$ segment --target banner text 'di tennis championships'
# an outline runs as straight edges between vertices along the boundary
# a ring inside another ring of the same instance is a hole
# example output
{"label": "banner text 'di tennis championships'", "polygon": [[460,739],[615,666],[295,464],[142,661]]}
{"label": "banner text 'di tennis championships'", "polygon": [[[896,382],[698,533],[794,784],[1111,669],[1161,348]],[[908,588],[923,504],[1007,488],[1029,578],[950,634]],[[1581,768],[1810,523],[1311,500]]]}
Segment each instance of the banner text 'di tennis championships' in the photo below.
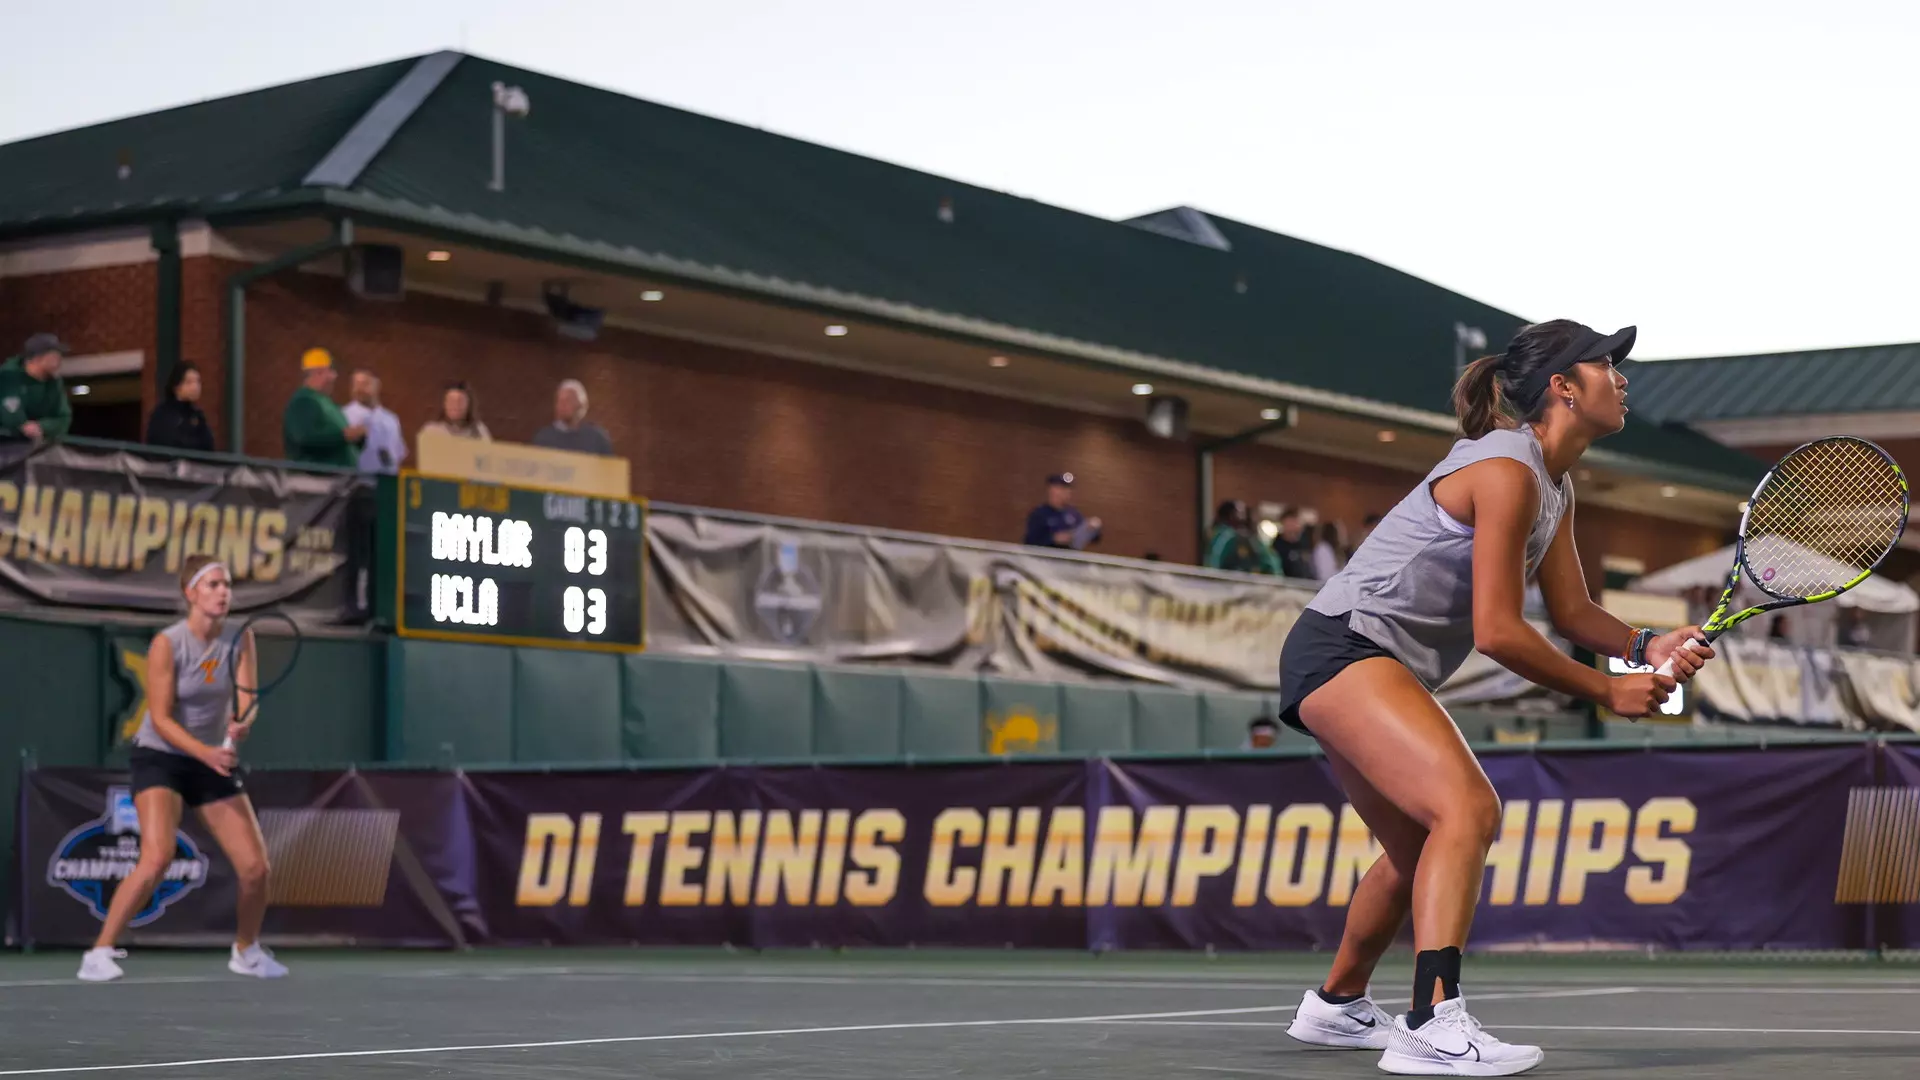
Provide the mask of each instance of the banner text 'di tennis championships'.
{"label": "banner text 'di tennis championships'", "polygon": [[[1381,851],[1318,761],[1291,759],[1268,762],[1108,762],[902,769],[727,770],[719,773],[621,776],[474,776],[478,806],[525,825],[519,836],[480,828],[481,908],[495,940],[718,942],[772,946],[830,944],[1173,948],[1333,948],[1356,884]],[[1850,789],[1868,779],[1865,750],[1495,755],[1486,766],[1504,801],[1474,933],[1479,947],[1573,944],[1684,948],[1858,948],[1863,930],[1861,909],[1834,901]]]}
{"label": "banner text 'di tennis championships'", "polygon": [[[278,896],[284,874],[292,904],[270,916],[269,931],[289,940],[408,944],[729,944],[756,947],[956,945],[1073,948],[1334,948],[1358,881],[1382,853],[1318,760],[1042,761],[969,765],[508,772],[252,772],[247,785],[263,807]],[[1804,748],[1494,753],[1484,763],[1502,799],[1473,935],[1475,948],[1851,949],[1920,947],[1920,922],[1901,898],[1920,865],[1920,833],[1900,824],[1920,812],[1920,754],[1872,743]],[[80,944],[97,928],[85,881],[55,880],[130,849],[113,827],[111,788],[125,777],[105,770],[38,770],[30,774],[22,831],[28,879],[18,906],[37,941]],[[164,939],[231,926],[224,860],[200,841],[211,860],[204,886],[185,890],[134,935]],[[379,844],[364,840],[366,825],[335,811],[384,807]],[[339,841],[312,847],[316,825],[294,814],[324,809]],[[356,892],[340,882],[391,883]]]}

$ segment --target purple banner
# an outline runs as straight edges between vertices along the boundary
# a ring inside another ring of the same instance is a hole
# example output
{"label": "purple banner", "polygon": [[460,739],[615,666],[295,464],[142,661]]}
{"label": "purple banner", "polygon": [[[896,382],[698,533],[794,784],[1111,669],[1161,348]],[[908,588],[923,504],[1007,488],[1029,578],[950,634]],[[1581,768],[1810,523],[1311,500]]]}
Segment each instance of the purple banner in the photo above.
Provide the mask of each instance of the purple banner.
{"label": "purple banner", "polygon": [[[483,929],[471,899],[471,855],[462,851],[466,815],[459,777],[447,774],[273,771],[247,773],[245,784],[256,809],[272,866],[267,934],[277,941],[341,945],[450,946],[473,940]],[[120,881],[133,870],[143,844],[126,774],[100,770],[42,769],[26,774],[17,839],[21,874],[12,925],[23,927],[27,940],[52,944],[91,944]],[[217,945],[231,941],[237,887],[230,863],[191,813],[173,839],[174,855],[153,900],[136,914],[129,944]]]}
{"label": "purple banner", "polygon": [[[271,940],[395,944],[693,944],[1278,949],[1333,948],[1357,883],[1380,851],[1318,757],[1273,759],[1029,762],[962,765],[618,770],[561,773],[275,772],[248,774],[275,866]],[[1495,753],[1482,761],[1504,803],[1472,939],[1474,948],[1849,949],[1920,946],[1920,748],[1858,744],[1820,747]],[[39,770],[26,778],[21,926],[42,943],[84,943],[139,845],[120,775],[102,771]],[[170,880],[134,932],[134,941],[216,941],[231,921],[232,890],[222,855],[191,826],[176,838]]]}

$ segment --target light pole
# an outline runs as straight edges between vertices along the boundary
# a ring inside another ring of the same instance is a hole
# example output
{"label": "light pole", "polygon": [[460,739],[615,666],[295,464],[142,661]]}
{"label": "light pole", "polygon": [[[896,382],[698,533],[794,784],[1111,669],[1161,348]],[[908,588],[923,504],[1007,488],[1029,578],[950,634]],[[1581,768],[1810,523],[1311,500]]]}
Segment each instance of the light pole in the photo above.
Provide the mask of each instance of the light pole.
{"label": "light pole", "polygon": [[1455,378],[1458,379],[1464,372],[1468,364],[1467,349],[1484,350],[1487,345],[1486,335],[1481,328],[1470,326],[1460,322],[1455,323]]}
{"label": "light pole", "polygon": [[504,191],[505,181],[505,118],[508,114],[518,117],[525,117],[530,111],[530,101],[525,91],[517,86],[508,86],[499,81],[492,84],[492,157],[493,173],[488,187],[495,192]]}

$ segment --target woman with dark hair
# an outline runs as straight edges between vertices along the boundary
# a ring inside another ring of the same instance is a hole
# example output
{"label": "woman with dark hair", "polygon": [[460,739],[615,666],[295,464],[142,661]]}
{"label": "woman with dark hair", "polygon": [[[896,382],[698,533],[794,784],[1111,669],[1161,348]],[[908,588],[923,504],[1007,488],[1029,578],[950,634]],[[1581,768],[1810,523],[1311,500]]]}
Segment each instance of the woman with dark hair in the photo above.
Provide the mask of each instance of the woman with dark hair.
{"label": "woman with dark hair", "polygon": [[1339,521],[1330,519],[1320,523],[1316,530],[1317,538],[1312,550],[1311,555],[1315,578],[1323,581],[1331,579],[1345,563],[1349,555],[1346,546],[1345,530]]}
{"label": "woman with dark hair", "polygon": [[[1714,653],[1681,647],[1701,632],[1691,625],[1663,635],[1622,622],[1592,601],[1573,538],[1571,471],[1591,444],[1625,426],[1627,382],[1614,367],[1635,343],[1634,327],[1606,335],[1569,320],[1524,327],[1503,353],[1474,361],[1455,386],[1454,407],[1464,436],[1418,486],[1384,517],[1342,570],[1324,584],[1290,632],[1282,651],[1279,716],[1317,739],[1346,797],[1383,847],[1351,899],[1342,941],[1325,984],[1306,994],[1288,1033],[1313,1045],[1384,1049],[1380,1069],[1397,1074],[1493,1076],[1525,1072],[1543,1060],[1539,1047],[1509,1045],[1487,1034],[1467,1010],[1460,991],[1461,959],[1501,814],[1499,798],[1434,692],[1475,649],[1536,684],[1603,704],[1620,717],[1648,717]],[[1415,980],[1409,1012],[1390,1018],[1368,996],[1369,977],[1410,912],[1414,920]],[[1676,679],[1646,672],[1612,677],[1561,652],[1523,617],[1523,595],[1537,579],[1557,632],[1595,653],[1656,667],[1672,658]]]}
{"label": "woman with dark hair", "polygon": [[202,389],[202,378],[196,366],[186,361],[174,365],[164,398],[151,415],[145,443],[155,446],[203,452],[214,451],[213,437],[203,412],[198,405]]}
{"label": "woman with dark hair", "polygon": [[434,418],[422,426],[421,432],[435,431],[459,437],[490,441],[490,434],[485,424],[479,420],[477,400],[470,386],[464,382],[452,382],[445,387],[439,408]]}

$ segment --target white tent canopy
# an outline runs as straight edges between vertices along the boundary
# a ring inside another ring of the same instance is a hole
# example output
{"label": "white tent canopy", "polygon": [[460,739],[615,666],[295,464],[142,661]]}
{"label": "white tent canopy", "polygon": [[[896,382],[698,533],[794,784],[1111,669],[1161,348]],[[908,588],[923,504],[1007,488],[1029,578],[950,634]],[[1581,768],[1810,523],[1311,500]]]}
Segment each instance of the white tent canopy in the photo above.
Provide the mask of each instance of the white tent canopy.
{"label": "white tent canopy", "polygon": [[[1914,652],[1920,601],[1920,593],[1896,580],[1871,575],[1859,585],[1829,602],[1788,609],[1785,613],[1760,617],[1758,626],[1749,626],[1744,632],[1751,636],[1784,629],[1786,641],[1800,646],[1863,648],[1906,654]],[[1638,578],[1631,587],[1638,592],[1681,596],[1699,589],[1690,600],[1689,619],[1702,622],[1725,584],[1734,551],[1730,546]],[[1730,610],[1738,610],[1772,600],[1743,574]],[[1851,611],[1859,621],[1850,624],[1841,617]],[[1775,550],[1773,558],[1780,559],[1786,553]],[[1811,551],[1806,557],[1818,559]]]}
{"label": "white tent canopy", "polygon": [[[1716,592],[1723,587],[1733,558],[1734,547],[1730,546],[1711,553],[1694,558],[1637,579],[1633,591],[1675,595],[1703,586]],[[1873,575],[1859,585],[1835,599],[1833,603],[1843,607],[1858,608],[1869,613],[1889,615],[1907,615],[1920,611],[1920,593],[1900,582]],[[1743,591],[1759,591],[1743,576]]]}

